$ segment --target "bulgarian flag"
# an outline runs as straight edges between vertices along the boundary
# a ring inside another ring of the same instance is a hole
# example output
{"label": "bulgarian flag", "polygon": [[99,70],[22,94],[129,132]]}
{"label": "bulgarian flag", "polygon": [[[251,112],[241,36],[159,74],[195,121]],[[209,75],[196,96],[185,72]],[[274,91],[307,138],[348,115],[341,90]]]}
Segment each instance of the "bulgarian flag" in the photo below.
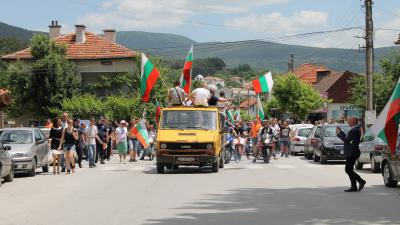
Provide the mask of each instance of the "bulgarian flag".
{"label": "bulgarian flag", "polygon": [[235,124],[234,120],[231,110],[226,109],[226,120],[230,126],[234,126],[234,122]]}
{"label": "bulgarian flag", "polygon": [[259,96],[257,94],[257,118],[259,121],[260,122],[265,119],[265,115],[263,109]]}
{"label": "bulgarian flag", "polygon": [[188,94],[190,94],[191,81],[192,71],[193,52],[193,45],[192,45],[186,59],[182,73],[180,79],[180,87]]}
{"label": "bulgarian flag", "polygon": [[271,93],[273,85],[272,73],[270,72],[269,72],[255,80],[252,81],[254,90],[257,94],[260,93]]}
{"label": "bulgarian flag", "polygon": [[240,109],[239,109],[235,111],[234,116],[235,121],[239,121],[240,123],[241,119]]}
{"label": "bulgarian flag", "polygon": [[147,148],[149,145],[150,144],[147,130],[144,120],[143,120],[136,124],[136,125],[131,131],[132,134],[134,134],[143,146],[145,148]]}
{"label": "bulgarian flag", "polygon": [[376,135],[380,138],[386,143],[387,143],[390,149],[392,154],[395,154],[395,151],[398,135],[400,119],[400,78],[390,99],[371,128],[371,133]]}
{"label": "bulgarian flag", "polygon": [[154,85],[155,85],[160,74],[158,70],[157,69],[145,55],[146,54],[142,53],[141,71],[140,84],[140,90],[141,98],[143,102],[149,102],[150,97],[150,93]]}

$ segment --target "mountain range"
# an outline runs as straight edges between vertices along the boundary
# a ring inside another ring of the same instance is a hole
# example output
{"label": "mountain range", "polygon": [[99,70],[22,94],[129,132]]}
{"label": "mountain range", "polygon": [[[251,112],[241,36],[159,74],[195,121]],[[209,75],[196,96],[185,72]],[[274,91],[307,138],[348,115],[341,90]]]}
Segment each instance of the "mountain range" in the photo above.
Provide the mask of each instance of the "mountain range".
{"label": "mountain range", "polygon": [[[310,63],[328,66],[330,70],[343,71],[348,70],[356,72],[363,72],[365,69],[364,57],[364,52],[359,52],[353,49],[327,48],[322,48],[283,44],[257,40],[249,41],[227,42],[215,42],[199,43],[194,40],[180,35],[163,33],[155,33],[136,31],[121,31],[117,33],[117,42],[129,48],[139,51],[143,51],[149,54],[162,56],[175,59],[184,59],[191,45],[194,45],[194,58],[218,57],[222,58],[226,63],[228,67],[234,67],[241,64],[248,64],[257,68],[263,68],[283,72],[287,71],[289,57],[290,53],[294,55],[295,66],[304,63]],[[30,39],[36,32],[13,26],[0,22],[0,37],[13,37],[25,41]],[[379,71],[379,58],[390,53],[395,47],[375,48],[375,69]]]}

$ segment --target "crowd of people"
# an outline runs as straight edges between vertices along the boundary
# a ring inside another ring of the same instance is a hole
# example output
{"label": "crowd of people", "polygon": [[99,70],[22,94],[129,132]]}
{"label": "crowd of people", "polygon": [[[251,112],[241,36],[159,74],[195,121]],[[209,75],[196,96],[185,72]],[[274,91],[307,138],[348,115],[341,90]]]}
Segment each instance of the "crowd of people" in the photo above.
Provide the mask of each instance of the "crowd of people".
{"label": "crowd of people", "polygon": [[[68,113],[64,112],[60,118],[56,118],[51,122],[47,122],[47,127],[50,128],[49,138],[52,157],[53,161],[52,165],[54,174],[66,173],[67,174],[74,173],[76,168],[75,163],[77,163],[79,168],[82,168],[82,160],[85,155],[90,168],[95,168],[97,163],[104,164],[112,158],[113,154],[113,150],[117,149],[120,163],[126,163],[127,156],[130,162],[137,162],[136,158],[140,157],[141,161],[147,156],[152,161],[154,157],[154,147],[152,144],[145,149],[139,141],[135,134],[131,131],[139,121],[139,119],[132,119],[129,123],[124,120],[119,122],[115,121],[111,122],[103,117],[90,119],[89,125],[77,119],[73,119],[69,118]],[[156,131],[153,124],[145,122],[150,140],[155,140]]]}

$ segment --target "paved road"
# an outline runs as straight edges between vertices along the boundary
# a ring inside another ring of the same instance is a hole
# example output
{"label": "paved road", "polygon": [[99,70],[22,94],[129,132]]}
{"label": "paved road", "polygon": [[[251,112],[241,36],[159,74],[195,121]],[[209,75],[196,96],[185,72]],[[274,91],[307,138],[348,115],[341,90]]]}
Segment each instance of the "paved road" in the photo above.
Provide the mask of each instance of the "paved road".
{"label": "paved road", "polygon": [[35,177],[19,177],[12,183],[5,183],[0,189],[0,225],[92,225],[158,224],[179,225],[231,225],[258,224],[262,225],[315,224],[400,224],[400,188],[390,189],[383,186],[382,177],[378,174],[372,174],[367,170],[360,172],[368,183],[365,191],[358,193],[344,193],[348,180],[343,171],[345,166],[341,163],[333,163],[323,166],[305,160],[301,157],[282,158],[269,164],[255,163],[245,160],[239,163],[232,163],[217,174],[192,168],[188,168],[161,175],[156,174],[154,163],[147,161],[134,164],[118,164],[115,156],[113,161],[94,169],[84,168],[79,170],[73,175],[65,175],[39,174]]}

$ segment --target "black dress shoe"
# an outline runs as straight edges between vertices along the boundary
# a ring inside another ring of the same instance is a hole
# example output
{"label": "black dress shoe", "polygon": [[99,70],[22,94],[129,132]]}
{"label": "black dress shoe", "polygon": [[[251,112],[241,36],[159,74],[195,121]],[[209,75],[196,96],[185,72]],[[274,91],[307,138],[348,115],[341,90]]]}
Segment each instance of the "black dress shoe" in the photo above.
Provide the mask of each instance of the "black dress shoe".
{"label": "black dress shoe", "polygon": [[358,191],[361,191],[364,187],[366,183],[366,181],[364,180],[360,182],[359,181],[359,186]]}
{"label": "black dress shoe", "polygon": [[358,191],[357,188],[351,188],[349,189],[343,191],[345,192],[357,192]]}

